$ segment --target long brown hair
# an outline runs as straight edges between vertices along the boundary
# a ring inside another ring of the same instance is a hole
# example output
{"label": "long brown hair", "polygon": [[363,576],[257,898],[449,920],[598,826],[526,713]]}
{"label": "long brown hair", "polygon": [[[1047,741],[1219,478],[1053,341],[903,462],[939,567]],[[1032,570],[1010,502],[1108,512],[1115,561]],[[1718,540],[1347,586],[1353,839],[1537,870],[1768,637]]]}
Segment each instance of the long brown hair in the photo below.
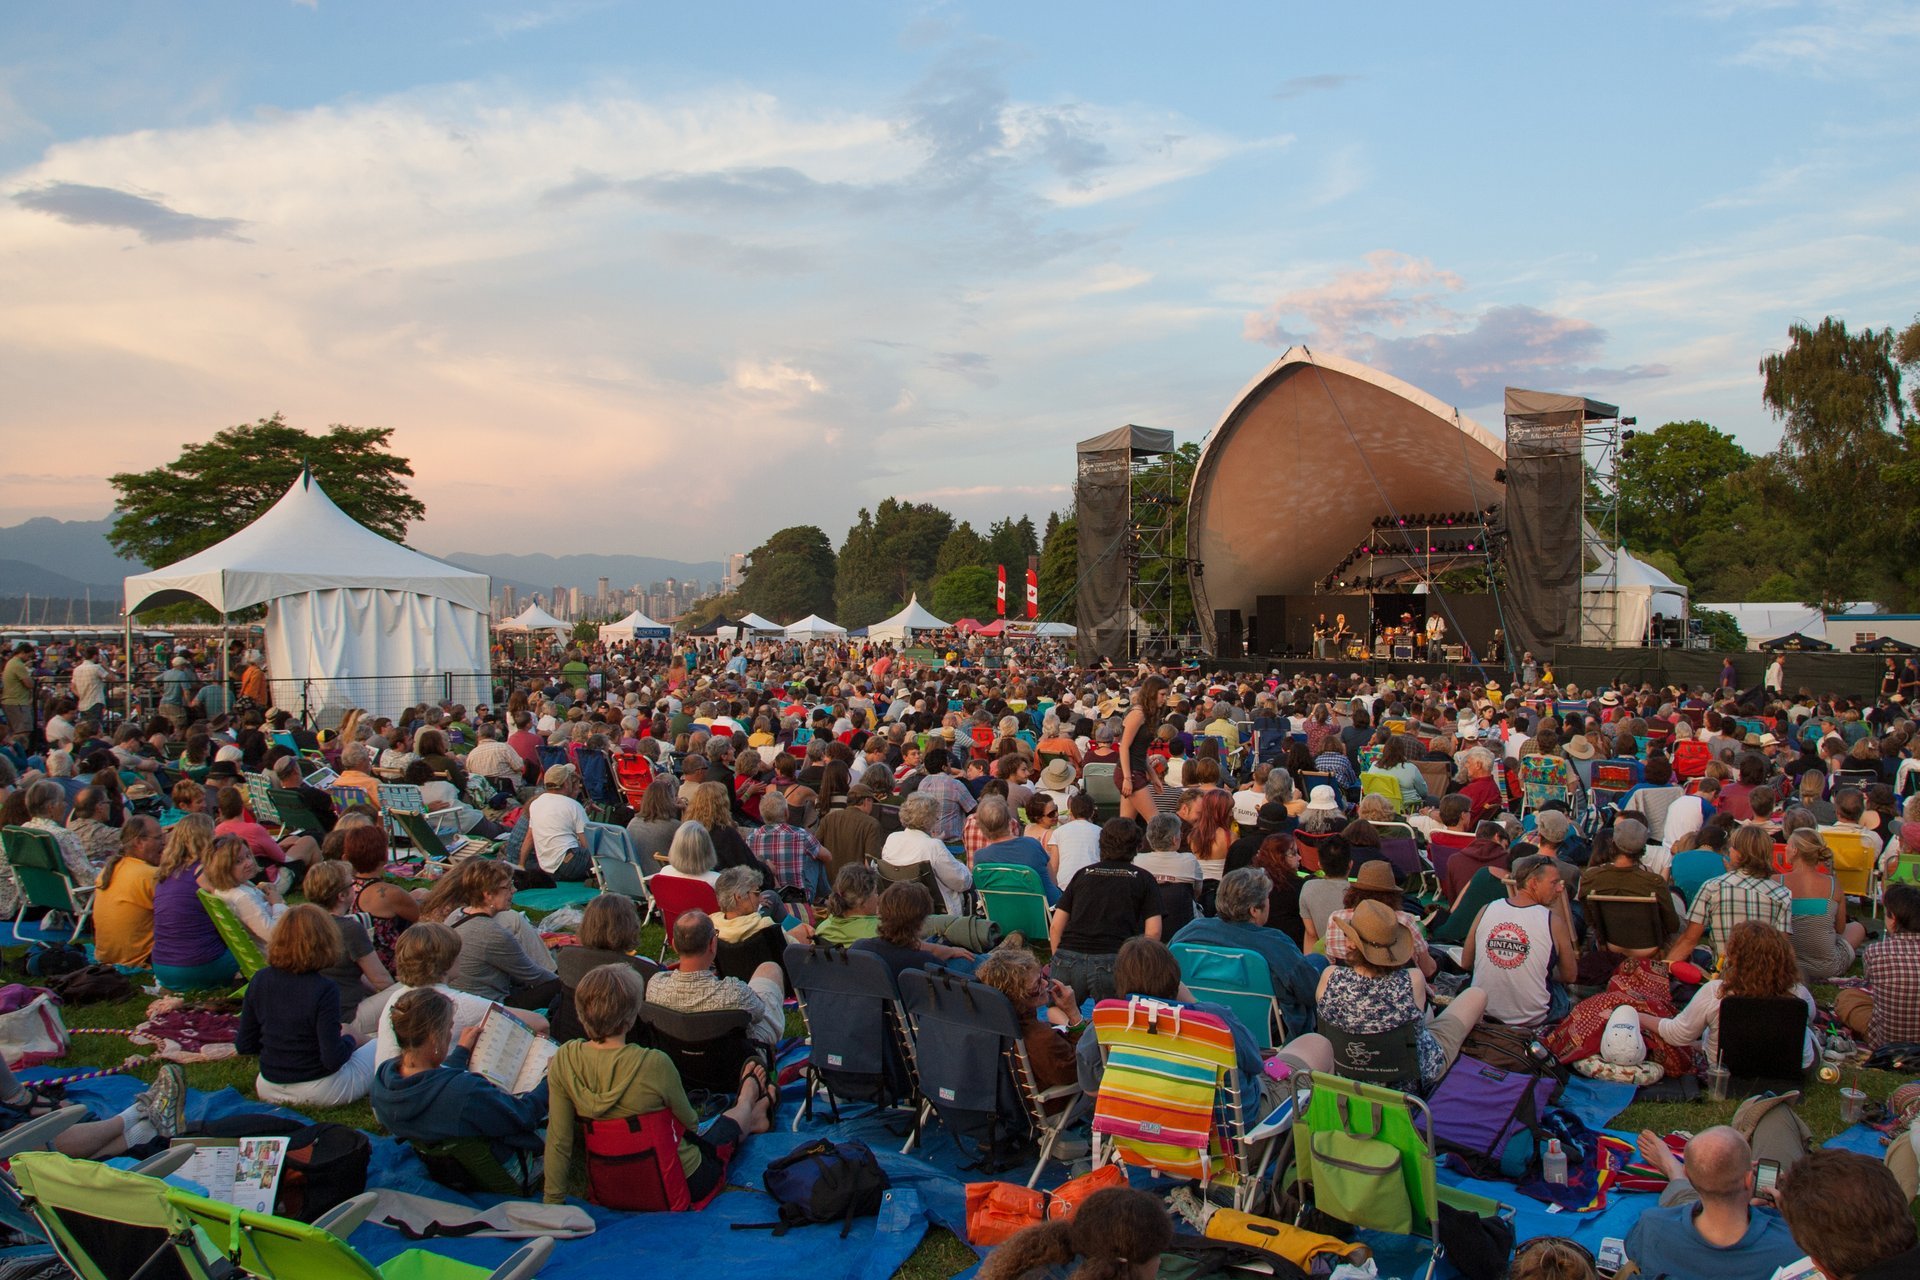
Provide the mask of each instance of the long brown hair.
{"label": "long brown hair", "polygon": [[1195,815],[1190,834],[1190,848],[1196,857],[1203,860],[1212,860],[1217,837],[1228,830],[1232,820],[1232,796],[1223,790],[1212,789],[1201,792],[1196,799]]}
{"label": "long brown hair", "polygon": [[1164,702],[1164,695],[1169,686],[1167,679],[1155,673],[1142,681],[1135,704],[1142,713],[1142,730],[1150,735],[1160,718]]}
{"label": "long brown hair", "polygon": [[1157,1259],[1173,1241],[1173,1228],[1167,1210],[1157,1197],[1129,1187],[1110,1187],[1096,1192],[1084,1201],[1072,1219],[1028,1227],[994,1250],[981,1267],[979,1280],[1012,1280],[1040,1269],[1060,1266],[1078,1257],[1081,1264],[1070,1273],[1072,1280],[1123,1280],[1135,1268]]}
{"label": "long brown hair", "polygon": [[1729,935],[1720,975],[1723,985],[1723,995],[1769,997],[1787,996],[1800,980],[1795,954],[1785,934],[1767,924],[1757,921],[1745,921],[1735,926]]}

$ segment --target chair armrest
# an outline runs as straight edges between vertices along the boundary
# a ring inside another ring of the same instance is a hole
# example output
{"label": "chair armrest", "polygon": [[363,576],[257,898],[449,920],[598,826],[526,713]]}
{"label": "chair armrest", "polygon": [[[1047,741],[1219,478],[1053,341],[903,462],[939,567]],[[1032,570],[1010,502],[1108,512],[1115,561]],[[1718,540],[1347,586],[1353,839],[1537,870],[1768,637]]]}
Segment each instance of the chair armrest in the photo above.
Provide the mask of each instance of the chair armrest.
{"label": "chair armrest", "polygon": [[1052,1087],[1035,1094],[1037,1100],[1043,1103],[1054,1101],[1063,1098],[1070,1098],[1079,1095],[1083,1092],[1081,1085],[1076,1082]]}
{"label": "chair armrest", "polygon": [[364,1222],[376,1206],[377,1194],[373,1192],[364,1192],[339,1204],[316,1219],[312,1225],[343,1239]]}
{"label": "chair armrest", "polygon": [[555,1241],[550,1237],[541,1237],[532,1241],[514,1253],[490,1274],[487,1280],[530,1280],[542,1269],[552,1253]]}
{"label": "chair armrest", "polygon": [[0,1161],[22,1152],[49,1149],[58,1135],[86,1118],[89,1113],[87,1106],[73,1104],[16,1126],[0,1135]]}
{"label": "chair armrest", "polygon": [[190,1144],[182,1144],[154,1154],[133,1166],[132,1172],[158,1178],[163,1178],[177,1171],[193,1157],[196,1148]]}

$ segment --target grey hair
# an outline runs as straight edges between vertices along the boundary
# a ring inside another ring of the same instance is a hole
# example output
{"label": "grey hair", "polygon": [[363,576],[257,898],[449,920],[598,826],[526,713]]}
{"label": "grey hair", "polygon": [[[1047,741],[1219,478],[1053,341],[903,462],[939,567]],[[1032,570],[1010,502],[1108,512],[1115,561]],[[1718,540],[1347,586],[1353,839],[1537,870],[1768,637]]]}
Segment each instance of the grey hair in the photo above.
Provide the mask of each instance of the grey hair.
{"label": "grey hair", "polygon": [[370,748],[362,743],[356,742],[345,747],[342,752],[342,764],[349,770],[364,772],[372,766],[372,753]]}
{"label": "grey hair", "polygon": [[48,778],[43,778],[32,783],[26,790],[25,797],[28,812],[33,817],[58,817],[68,808],[68,794],[64,786]]}
{"label": "grey hair", "polygon": [[1183,829],[1181,820],[1176,813],[1161,813],[1149,820],[1146,829],[1146,841],[1150,850],[1158,852],[1173,851],[1178,849]]}
{"label": "grey hair", "polygon": [[1004,798],[996,795],[983,797],[975,809],[975,816],[982,832],[990,836],[1003,836],[1012,828],[1012,813],[1010,805]]}
{"label": "grey hair", "polygon": [[1494,758],[1490,752],[1484,748],[1476,747],[1464,753],[1462,761],[1463,765],[1470,769],[1477,768],[1491,774],[1494,764]]}
{"label": "grey hair", "polygon": [[760,800],[760,812],[763,823],[767,825],[785,824],[790,812],[786,799],[778,791],[768,791]]}
{"label": "grey hair", "polygon": [[1284,767],[1274,766],[1268,775],[1265,788],[1266,797],[1271,802],[1287,803],[1293,799],[1295,790],[1293,781],[1289,773]]}
{"label": "grey hair", "polygon": [[702,823],[688,819],[677,828],[668,855],[669,864],[676,871],[689,876],[703,876],[716,868],[717,860],[710,833]]}
{"label": "grey hair", "polygon": [[751,867],[735,866],[721,872],[715,885],[716,898],[722,909],[730,913],[749,909],[757,902],[760,893],[761,879],[758,871]]}
{"label": "grey hair", "polygon": [[1221,920],[1231,922],[1249,922],[1253,910],[1269,900],[1272,889],[1272,882],[1266,871],[1257,867],[1244,867],[1228,873],[1220,882],[1216,896],[1216,913]]}
{"label": "grey hair", "polygon": [[46,759],[47,771],[50,777],[74,777],[74,759],[71,751],[64,749],[48,752]]}
{"label": "grey hair", "polygon": [[903,828],[916,830],[931,834],[939,814],[938,804],[933,798],[915,792],[904,800],[899,807],[899,818]]}

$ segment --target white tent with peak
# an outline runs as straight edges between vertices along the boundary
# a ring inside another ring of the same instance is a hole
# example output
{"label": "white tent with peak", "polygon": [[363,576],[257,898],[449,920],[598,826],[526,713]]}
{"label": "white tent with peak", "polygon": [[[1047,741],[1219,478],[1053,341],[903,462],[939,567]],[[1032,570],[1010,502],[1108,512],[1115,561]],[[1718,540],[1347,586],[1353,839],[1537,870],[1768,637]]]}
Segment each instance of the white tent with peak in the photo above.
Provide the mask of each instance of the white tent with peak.
{"label": "white tent with peak", "polygon": [[804,639],[846,635],[846,629],[820,617],[816,614],[811,614],[785,627],[784,634],[787,638]]}
{"label": "white tent with peak", "polygon": [[487,629],[491,579],[407,548],[359,524],[338,507],[308,471],[304,471],[282,498],[238,533],[179,562],[124,579],[126,613],[195,599],[226,615],[264,604],[267,663],[276,706],[314,714],[327,707],[355,706],[382,712],[445,698],[472,704],[491,700],[490,652]]}
{"label": "white tent with peak", "polygon": [[756,613],[750,612],[743,615],[738,619],[739,627],[748,631],[767,632],[780,632],[785,629],[779,624],[763,617]]}
{"label": "white tent with peak", "polygon": [[532,602],[514,618],[501,622],[496,629],[504,631],[550,631],[571,632],[572,625],[556,618],[537,602]]}
{"label": "white tent with peak", "polygon": [[599,628],[598,637],[602,643],[648,639],[665,639],[671,637],[672,629],[664,624],[658,623],[637,609],[625,617],[615,622],[603,625]]}
{"label": "white tent with peak", "polygon": [[916,595],[910,598],[909,604],[898,613],[889,618],[871,625],[868,629],[868,637],[876,639],[906,639],[916,631],[933,631],[949,629],[950,624],[939,619],[919,604]]}

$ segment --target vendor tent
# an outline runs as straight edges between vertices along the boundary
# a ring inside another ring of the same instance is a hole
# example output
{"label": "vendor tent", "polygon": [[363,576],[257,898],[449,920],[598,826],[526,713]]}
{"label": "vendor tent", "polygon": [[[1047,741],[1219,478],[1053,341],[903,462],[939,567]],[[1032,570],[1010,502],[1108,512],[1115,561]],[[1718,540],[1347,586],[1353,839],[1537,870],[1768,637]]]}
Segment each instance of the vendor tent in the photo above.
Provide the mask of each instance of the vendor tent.
{"label": "vendor tent", "polygon": [[[1588,622],[1589,642],[1597,642],[1596,637],[1608,637],[1613,645],[1631,647],[1642,643],[1653,613],[1667,618],[1684,617],[1688,610],[1688,588],[1624,548],[1614,549],[1589,542],[1588,553],[1602,562],[1582,579],[1583,609],[1590,614],[1612,607],[1611,630],[1602,623]],[[1610,571],[1617,562],[1617,573]]]}
{"label": "vendor tent", "polygon": [[1077,635],[1077,629],[1074,625],[1061,622],[1041,622],[1034,625],[1033,632],[1036,637],[1049,638],[1068,638]]}
{"label": "vendor tent", "polygon": [[739,626],[751,631],[766,632],[780,632],[785,629],[779,624],[752,612],[748,612],[738,620]]}
{"label": "vendor tent", "polygon": [[1825,640],[1798,633],[1772,638],[1762,642],[1758,646],[1759,650],[1771,652],[1833,652],[1834,646]]}
{"label": "vendor tent", "polygon": [[847,634],[845,629],[817,615],[811,614],[785,627],[784,634],[789,638],[803,639],[844,635]]}
{"label": "vendor tent", "polygon": [[536,602],[530,604],[518,615],[499,624],[496,629],[503,631],[551,631],[570,632],[573,625],[555,617]]}
{"label": "vendor tent", "polygon": [[[1795,602],[1755,602],[1703,603],[1701,607],[1729,614],[1744,635],[1749,650],[1757,649],[1762,641],[1799,633],[1814,636],[1825,636],[1828,630],[1826,612],[1820,608]],[[1869,603],[1847,605],[1843,612],[1869,612],[1874,607]]]}
{"label": "vendor tent", "polygon": [[720,615],[701,625],[690,629],[687,634],[692,636],[703,637],[711,636],[730,639],[739,632],[740,623]]}
{"label": "vendor tent", "polygon": [[1853,644],[1848,651],[1856,654],[1899,655],[1920,654],[1920,645],[1915,645],[1891,636],[1881,635],[1870,641]]}
{"label": "vendor tent", "polygon": [[915,632],[944,630],[950,627],[948,623],[939,619],[918,604],[917,595],[911,598],[908,605],[892,617],[872,624],[867,630],[870,638],[904,640]]}
{"label": "vendor tent", "polygon": [[671,628],[655,621],[637,609],[625,617],[599,627],[598,638],[603,643],[609,643],[640,640],[667,639],[672,635]]}
{"label": "vendor tent", "polygon": [[224,615],[266,604],[265,642],[275,704],[316,717],[327,707],[355,706],[387,714],[417,703],[447,699],[473,704],[492,701],[487,617],[491,591],[487,575],[461,569],[387,539],[354,521],[331,500],[310,472],[303,472],[281,499],[239,532],[186,560],[125,579],[126,613],[192,600],[203,601]]}

